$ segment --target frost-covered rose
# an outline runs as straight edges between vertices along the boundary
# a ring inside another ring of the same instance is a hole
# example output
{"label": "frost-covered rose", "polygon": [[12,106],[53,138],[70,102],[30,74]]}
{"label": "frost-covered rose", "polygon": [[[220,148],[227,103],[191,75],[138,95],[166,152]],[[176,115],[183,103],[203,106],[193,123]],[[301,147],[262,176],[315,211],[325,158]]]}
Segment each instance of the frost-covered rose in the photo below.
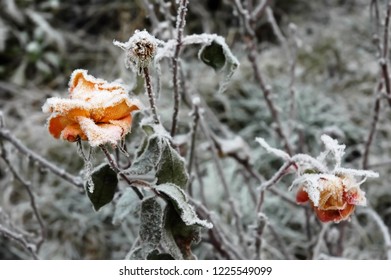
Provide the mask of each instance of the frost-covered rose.
{"label": "frost-covered rose", "polygon": [[353,177],[349,175],[338,176],[327,174],[312,174],[308,175],[304,175],[307,177],[303,184],[299,188],[296,197],[296,201],[299,203],[303,203],[310,202],[319,220],[323,222],[337,222],[348,219],[353,212],[356,205],[366,205],[365,193],[360,189],[359,185]]}
{"label": "frost-covered rose", "polygon": [[88,141],[91,146],[96,146],[107,143],[114,145],[131,130],[132,112],[141,108],[141,104],[138,100],[130,98],[125,89],[121,84],[114,82],[110,83],[104,80],[88,75],[86,70],[79,70],[73,71],[69,84],[69,98],[59,98],[57,97],[49,98],[43,106],[43,111],[52,114],[48,120],[48,127],[50,134],[57,138],[61,138],[68,141],[73,142],[79,139]]}

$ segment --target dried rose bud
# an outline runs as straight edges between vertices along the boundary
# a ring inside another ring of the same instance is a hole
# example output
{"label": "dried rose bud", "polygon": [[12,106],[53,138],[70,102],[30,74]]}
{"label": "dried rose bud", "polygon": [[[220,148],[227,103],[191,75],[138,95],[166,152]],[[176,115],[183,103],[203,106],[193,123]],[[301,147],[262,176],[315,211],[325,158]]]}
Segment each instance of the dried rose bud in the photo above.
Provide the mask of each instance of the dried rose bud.
{"label": "dried rose bud", "polygon": [[126,68],[131,68],[135,70],[140,74],[142,69],[148,67],[151,62],[156,54],[157,46],[157,39],[146,31],[142,31],[136,30],[133,36],[129,38],[128,42],[122,43],[114,40],[113,44],[119,47],[124,50],[126,54],[125,62]]}

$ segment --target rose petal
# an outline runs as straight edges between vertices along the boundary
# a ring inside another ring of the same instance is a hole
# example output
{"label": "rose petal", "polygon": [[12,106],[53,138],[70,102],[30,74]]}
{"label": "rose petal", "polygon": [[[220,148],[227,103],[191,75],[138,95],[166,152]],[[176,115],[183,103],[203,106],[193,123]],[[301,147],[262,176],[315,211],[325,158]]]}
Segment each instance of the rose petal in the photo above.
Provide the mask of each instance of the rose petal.
{"label": "rose petal", "polygon": [[71,124],[65,127],[61,134],[61,138],[70,142],[74,142],[78,140],[76,139],[87,140],[87,138],[81,129],[79,124],[75,123],[73,124]]}
{"label": "rose petal", "polygon": [[340,222],[340,221],[348,219],[349,217],[353,212],[355,208],[355,206],[347,203],[345,208],[341,210],[322,210],[316,207],[314,207],[315,212],[318,218],[321,222],[331,222],[329,221],[336,222]]}
{"label": "rose petal", "polygon": [[117,120],[110,120],[109,123],[115,125],[119,127],[121,127],[122,131],[122,136],[123,136],[129,132],[130,132],[131,124],[132,120],[132,116],[130,113],[129,115],[121,119]]}
{"label": "rose petal", "polygon": [[61,116],[53,116],[55,117],[51,117],[48,122],[48,129],[51,135],[55,137],[55,138],[59,138],[61,134],[65,127],[72,123],[68,118]]}
{"label": "rose petal", "polygon": [[80,116],[79,121],[81,129],[85,134],[91,146],[98,146],[102,144],[109,143],[115,145],[122,138],[123,134],[123,130],[120,126],[112,124],[101,124],[97,125],[92,119],[81,117]]}
{"label": "rose petal", "polygon": [[124,87],[117,83],[116,82],[110,83],[102,79],[98,79],[91,75],[89,75],[87,70],[78,69],[78,70],[73,71],[69,84],[69,91],[72,98],[80,98],[80,94],[83,95],[97,91],[104,91],[102,90],[111,91],[117,91],[119,90],[125,92]]}
{"label": "rose petal", "polygon": [[69,119],[74,122],[76,122],[76,117],[81,116],[85,117],[89,117],[90,113],[89,112],[91,107],[89,103],[81,100],[64,99],[55,97],[49,98],[43,106],[43,112],[53,112],[68,118]]}
{"label": "rose petal", "polygon": [[308,202],[309,198],[308,194],[305,190],[303,186],[301,186],[298,190],[296,196],[296,202],[300,204],[304,204],[304,203]]}

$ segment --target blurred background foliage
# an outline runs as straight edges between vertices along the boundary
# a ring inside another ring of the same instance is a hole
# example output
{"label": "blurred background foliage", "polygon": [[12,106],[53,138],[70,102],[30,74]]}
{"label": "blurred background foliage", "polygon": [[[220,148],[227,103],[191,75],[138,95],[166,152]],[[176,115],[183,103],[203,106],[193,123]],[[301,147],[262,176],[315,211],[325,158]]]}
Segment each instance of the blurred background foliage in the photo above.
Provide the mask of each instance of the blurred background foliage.
{"label": "blurred background foliage", "polygon": [[[133,92],[143,98],[142,82],[132,73],[124,68],[122,52],[112,44],[113,39],[126,42],[136,29],[145,29],[164,41],[170,38],[170,28],[163,24],[155,29],[144,0],[128,1],[97,0],[93,1],[27,0],[0,0],[0,109],[4,114],[7,127],[30,148],[76,175],[83,167],[83,161],[77,154],[75,145],[52,139],[45,126],[47,116],[42,113],[41,106],[49,96],[66,96],[68,79],[74,69],[83,68],[95,76],[111,81],[120,78],[133,88]],[[285,130],[289,132],[289,138],[296,151],[317,155],[321,149],[319,138],[322,133],[328,133],[347,145],[346,166],[361,168],[363,147],[370,127],[374,101],[373,92],[378,76],[377,50],[372,42],[373,24],[370,18],[370,0],[294,0],[290,1],[276,0],[270,3],[276,19],[290,45],[299,40],[295,78],[297,122],[291,124],[289,113],[289,84],[291,80],[287,55],[264,16],[255,24],[259,64],[273,90],[273,98],[278,105]],[[215,96],[221,75],[197,60],[197,49],[185,48],[181,55],[186,80],[190,88],[202,96],[218,120],[216,135],[225,139],[240,135],[248,145],[251,164],[266,178],[272,176],[282,163],[266,153],[254,142],[255,137],[264,137],[272,146],[281,147],[273,128],[273,122],[260,91],[253,79],[253,73],[240,32],[240,23],[229,0],[200,0],[190,2],[185,33],[216,33],[224,37],[241,64],[224,95]],[[47,259],[123,259],[138,234],[138,208],[134,209],[122,223],[112,224],[115,201],[98,212],[94,212],[86,196],[45,170],[41,170],[28,159],[14,152],[11,158],[19,171],[32,182],[38,205],[48,230],[48,236],[40,251],[40,257]],[[311,232],[306,231],[305,209],[282,202],[279,197],[267,194],[264,211],[273,229],[265,229],[263,258],[276,259],[310,259],[322,226],[311,216]],[[327,256],[355,259],[384,259],[385,255],[382,238],[377,227],[364,210],[359,209],[351,222],[329,225],[322,251]],[[389,185],[391,143],[390,108],[383,108],[370,157],[371,167],[381,175],[379,180],[372,180],[364,185],[370,206],[377,210],[387,226],[391,227],[391,193]],[[0,161],[0,223],[12,224],[31,232],[38,230],[26,193],[7,171],[4,164]],[[199,161],[208,199],[208,208],[214,212],[226,232],[232,227],[232,214],[224,199],[223,192],[211,161],[210,153],[201,142],[198,146]],[[256,182],[247,179],[244,171],[232,158],[222,158],[228,180],[242,212],[242,222],[250,239],[254,232],[254,209],[249,190],[244,184],[256,189]],[[158,103],[163,122],[170,122],[172,101],[172,80],[168,61],[162,68],[162,90]],[[159,21],[175,26],[176,1],[150,0]],[[0,235],[0,258],[8,259],[31,258],[24,250]],[[193,252],[201,259],[222,258],[213,250],[206,234],[204,239]],[[184,105],[180,114],[180,134],[188,133],[191,120],[188,109]],[[288,179],[274,186],[294,199],[294,193],[287,193]],[[141,137],[131,135],[129,139],[130,150],[136,150]],[[296,24],[297,32],[293,37],[289,27],[290,22]],[[277,245],[280,241],[288,251],[285,255]],[[94,157],[97,163],[103,158],[97,153]],[[380,7],[385,7],[385,1],[379,1]]]}

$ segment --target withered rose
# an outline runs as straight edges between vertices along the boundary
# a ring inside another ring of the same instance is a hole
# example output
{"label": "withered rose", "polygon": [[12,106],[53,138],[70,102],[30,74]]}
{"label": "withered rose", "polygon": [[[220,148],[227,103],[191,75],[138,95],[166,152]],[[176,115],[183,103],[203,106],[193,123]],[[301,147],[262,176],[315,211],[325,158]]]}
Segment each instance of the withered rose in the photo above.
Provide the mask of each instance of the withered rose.
{"label": "withered rose", "polygon": [[325,222],[337,222],[348,219],[355,209],[355,205],[365,205],[366,203],[365,193],[359,188],[359,185],[352,176],[345,175],[341,176],[329,175],[322,177],[320,174],[317,179],[318,186],[315,188],[305,184],[299,187],[296,197],[296,201],[299,203],[305,203],[309,201],[320,221]]}
{"label": "withered rose", "polygon": [[88,141],[91,146],[97,146],[107,143],[114,145],[131,130],[132,112],[140,109],[141,105],[138,100],[130,98],[125,89],[121,84],[114,82],[110,83],[104,80],[88,75],[86,70],[76,70],[72,73],[69,85],[69,98],[59,98],[57,97],[49,98],[43,106],[43,111],[52,114],[48,120],[48,127],[50,134],[56,138],[60,138],[68,141],[73,142],[79,139]]}

